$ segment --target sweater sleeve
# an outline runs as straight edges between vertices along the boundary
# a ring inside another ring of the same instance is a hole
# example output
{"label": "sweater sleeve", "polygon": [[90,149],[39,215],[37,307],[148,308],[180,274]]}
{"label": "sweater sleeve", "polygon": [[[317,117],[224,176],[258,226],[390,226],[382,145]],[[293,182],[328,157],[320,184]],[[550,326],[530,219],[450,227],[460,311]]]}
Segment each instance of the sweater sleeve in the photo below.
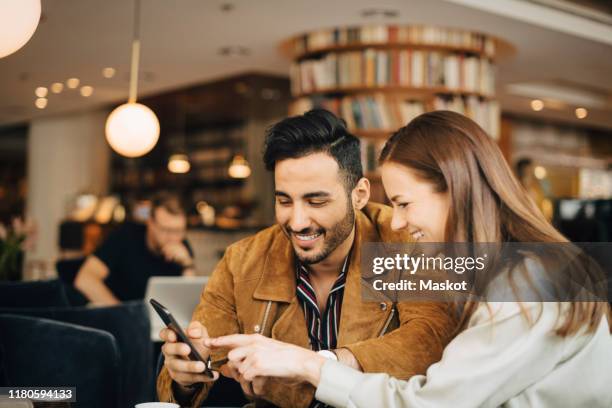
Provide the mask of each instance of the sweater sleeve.
{"label": "sweater sleeve", "polygon": [[315,398],[325,403],[340,407],[369,407],[374,406],[397,407],[497,407],[551,371],[563,355],[564,339],[555,335],[553,329],[557,321],[558,303],[522,303],[532,315],[532,324],[523,316],[518,302],[482,304],[471,319],[470,326],[448,344],[440,361],[428,368],[426,375],[415,375],[405,382],[383,374],[363,374],[334,362],[326,362],[322,369],[320,381]]}

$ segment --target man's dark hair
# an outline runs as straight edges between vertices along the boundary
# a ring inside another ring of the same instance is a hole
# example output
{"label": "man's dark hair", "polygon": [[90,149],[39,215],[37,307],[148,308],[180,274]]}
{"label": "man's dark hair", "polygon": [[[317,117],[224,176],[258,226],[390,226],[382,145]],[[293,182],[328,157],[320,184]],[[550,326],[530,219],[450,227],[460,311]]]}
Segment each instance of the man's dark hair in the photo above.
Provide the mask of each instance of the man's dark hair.
{"label": "man's dark hair", "polygon": [[175,195],[169,194],[159,194],[152,198],[151,203],[151,216],[153,217],[157,208],[163,208],[169,213],[173,215],[186,215],[186,212],[179,197]]}
{"label": "man's dark hair", "polygon": [[325,109],[313,109],[304,114],[287,118],[277,123],[268,129],[264,149],[263,159],[267,169],[273,172],[276,162],[291,158],[300,158],[310,154],[322,152],[329,154],[338,163],[343,181],[349,193],[363,176],[359,140],[348,132],[344,121]]}

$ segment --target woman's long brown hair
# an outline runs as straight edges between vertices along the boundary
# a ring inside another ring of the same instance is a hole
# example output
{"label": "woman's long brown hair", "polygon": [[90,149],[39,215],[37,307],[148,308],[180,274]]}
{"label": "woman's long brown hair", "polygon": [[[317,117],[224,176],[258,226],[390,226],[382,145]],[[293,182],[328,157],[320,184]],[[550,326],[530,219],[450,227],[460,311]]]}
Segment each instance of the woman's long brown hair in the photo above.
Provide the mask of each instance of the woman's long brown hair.
{"label": "woman's long brown hair", "polygon": [[[381,154],[380,163],[391,162],[405,166],[414,171],[420,178],[433,184],[436,191],[449,193],[450,207],[445,232],[446,242],[502,243],[507,242],[569,242],[566,238],[549,223],[514,175],[497,145],[478,124],[463,115],[449,111],[436,111],[421,115],[399,130],[388,140]],[[556,332],[562,337],[578,332],[585,324],[589,332],[594,331],[601,320],[602,316],[609,315],[610,307],[607,302],[570,302],[566,314]],[[463,329],[478,306],[477,302],[467,302],[464,307],[459,327]]]}

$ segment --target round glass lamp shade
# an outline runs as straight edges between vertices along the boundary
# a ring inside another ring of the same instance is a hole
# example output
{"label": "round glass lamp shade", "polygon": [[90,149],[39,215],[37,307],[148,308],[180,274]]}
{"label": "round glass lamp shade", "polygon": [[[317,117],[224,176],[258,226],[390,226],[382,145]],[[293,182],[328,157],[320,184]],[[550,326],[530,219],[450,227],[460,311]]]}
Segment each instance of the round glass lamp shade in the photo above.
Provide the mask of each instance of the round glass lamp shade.
{"label": "round glass lamp shade", "polygon": [[41,0],[0,0],[0,58],[10,55],[18,50],[26,44],[35,32],[39,22],[41,13]]}
{"label": "round glass lamp shade", "polygon": [[121,155],[128,157],[139,157],[149,152],[156,144],[159,138],[160,128],[159,122],[154,112],[146,106],[138,103],[126,103],[113,110],[106,121],[106,138],[112,149]]}
{"label": "round glass lamp shade", "polygon": [[229,167],[228,172],[230,177],[238,179],[244,179],[249,177],[251,173],[251,169],[248,162],[244,157],[240,155],[236,155],[233,159]]}
{"label": "round glass lamp shade", "polygon": [[185,173],[189,172],[191,166],[189,161],[187,155],[183,154],[175,154],[170,157],[168,163],[168,170],[173,173]]}

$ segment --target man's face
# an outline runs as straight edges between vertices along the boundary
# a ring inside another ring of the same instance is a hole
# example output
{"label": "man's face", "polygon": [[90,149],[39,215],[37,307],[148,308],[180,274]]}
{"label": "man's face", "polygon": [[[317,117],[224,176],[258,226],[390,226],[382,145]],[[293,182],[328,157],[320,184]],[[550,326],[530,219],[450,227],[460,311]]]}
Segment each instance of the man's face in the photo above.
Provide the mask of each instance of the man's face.
{"label": "man's face", "polygon": [[148,227],[148,233],[155,250],[159,252],[164,246],[173,243],[180,243],[184,239],[186,231],[186,217],[183,215],[178,215],[172,214],[162,207],[158,207],[153,212],[147,223]]}
{"label": "man's face", "polygon": [[350,194],[346,190],[342,181],[338,164],[331,156],[325,153],[316,153],[295,159],[288,159],[277,162],[275,168],[275,209],[277,221],[290,240],[298,259],[304,264],[314,264],[323,260],[350,236],[354,226],[355,214]]}

